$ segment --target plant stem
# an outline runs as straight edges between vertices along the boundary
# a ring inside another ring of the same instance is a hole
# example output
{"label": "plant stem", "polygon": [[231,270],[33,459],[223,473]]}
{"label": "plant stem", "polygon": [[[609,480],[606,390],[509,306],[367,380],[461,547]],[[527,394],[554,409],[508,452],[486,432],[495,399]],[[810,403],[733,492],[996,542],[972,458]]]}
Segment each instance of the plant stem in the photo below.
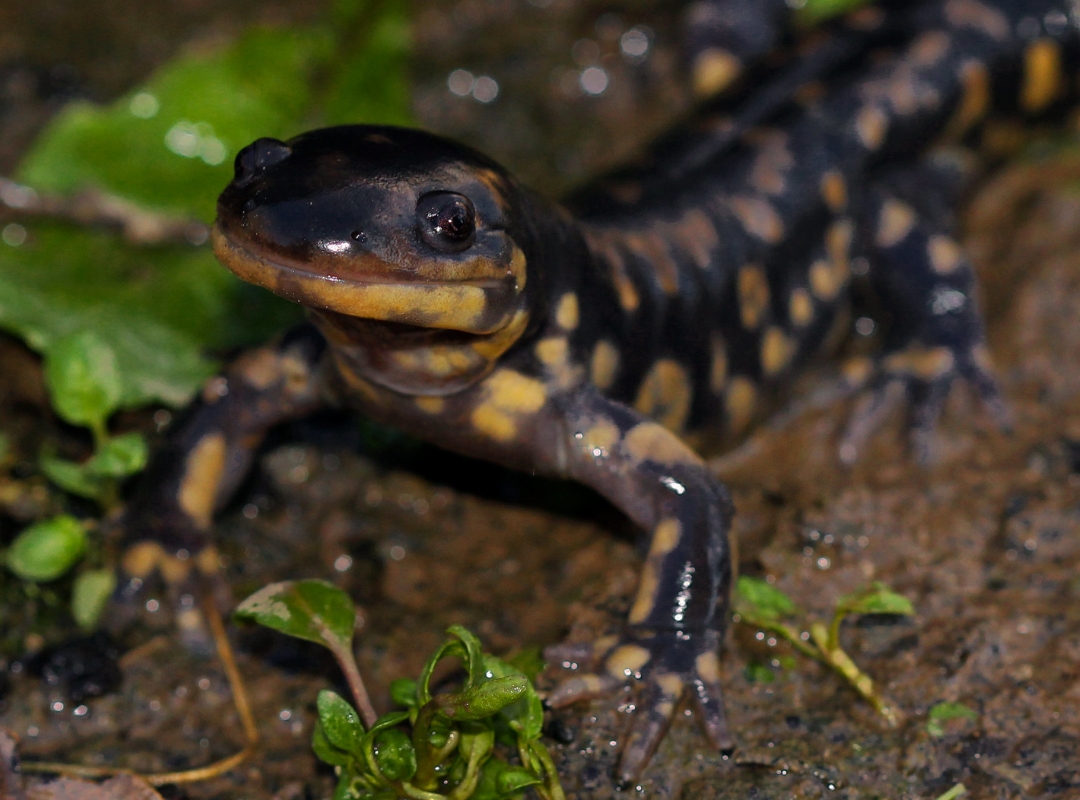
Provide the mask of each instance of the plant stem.
{"label": "plant stem", "polygon": [[377,714],[371,702],[351,649],[338,646],[331,639],[327,639],[327,645],[331,650],[341,669],[366,729],[373,728],[378,718]]}

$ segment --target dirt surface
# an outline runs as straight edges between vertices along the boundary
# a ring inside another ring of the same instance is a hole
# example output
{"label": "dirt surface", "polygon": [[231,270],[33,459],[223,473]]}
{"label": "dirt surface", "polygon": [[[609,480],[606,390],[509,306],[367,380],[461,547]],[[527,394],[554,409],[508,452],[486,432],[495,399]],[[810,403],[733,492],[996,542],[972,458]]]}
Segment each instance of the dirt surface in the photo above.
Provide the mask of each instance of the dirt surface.
{"label": "dirt surface", "polygon": [[[789,406],[714,466],[735,491],[741,569],[785,590],[810,617],[827,618],[838,597],[879,579],[913,601],[915,618],[856,618],[843,626],[842,643],[904,715],[892,730],[836,676],[750,627],[734,625],[722,658],[729,720],[739,746],[729,758],[709,751],[692,718],[679,718],[635,793],[649,798],[934,798],[962,782],[974,799],[1080,797],[1080,326],[1080,194],[1066,182],[1080,173],[1073,157],[1011,167],[981,190],[967,213],[967,245],[978,260],[991,317],[991,348],[1017,423],[1011,435],[993,430],[964,390],[954,393],[938,433],[935,463],[921,468],[906,457],[900,419],[885,428],[853,470],[840,467],[835,444],[850,408],[828,370],[806,377]],[[590,637],[618,626],[636,584],[639,555],[625,527],[600,500],[563,484],[542,483],[421,451],[377,460],[356,454],[348,424],[336,419],[287,431],[261,460],[259,472],[220,524],[230,583],[237,600],[273,579],[320,576],[347,587],[362,608],[359,660],[376,699],[396,676],[414,674],[450,623],[469,625],[497,653]],[[565,130],[524,171],[547,172],[551,185],[571,184],[580,166],[597,164],[592,142],[615,141],[615,119],[651,119],[649,92],[675,78],[657,18],[658,62],[626,63],[608,31],[639,24],[633,2],[597,28],[601,12],[591,5],[465,2],[421,6],[419,110],[433,125],[473,139],[517,167],[554,122],[542,112],[562,103],[593,127],[567,152]],[[219,663],[180,645],[164,601],[143,613],[159,633],[125,645],[119,691],[80,703],[23,670],[8,675],[9,689],[0,699],[0,725],[18,734],[22,758],[118,765],[148,773],[204,765],[241,748],[241,731]],[[308,751],[316,691],[337,681],[332,664],[315,648],[261,632],[234,632],[263,742],[250,762],[218,779],[164,790],[171,797],[305,798],[329,796],[333,780]],[[606,798],[629,697],[560,713],[571,743],[554,744],[570,797]],[[507,26],[516,13],[533,26],[556,19],[547,43],[522,59],[540,89],[519,104],[512,59],[481,34]],[[446,74],[459,68],[498,79],[502,96],[490,104],[445,93]],[[5,344],[0,364],[18,378],[23,406],[39,391],[34,362]],[[608,65],[619,89],[594,98],[574,90],[569,80],[593,63]],[[978,715],[928,732],[928,711],[943,701],[963,703]],[[500,113],[510,114],[501,144],[480,139]],[[551,513],[551,506],[575,508],[575,515]]]}

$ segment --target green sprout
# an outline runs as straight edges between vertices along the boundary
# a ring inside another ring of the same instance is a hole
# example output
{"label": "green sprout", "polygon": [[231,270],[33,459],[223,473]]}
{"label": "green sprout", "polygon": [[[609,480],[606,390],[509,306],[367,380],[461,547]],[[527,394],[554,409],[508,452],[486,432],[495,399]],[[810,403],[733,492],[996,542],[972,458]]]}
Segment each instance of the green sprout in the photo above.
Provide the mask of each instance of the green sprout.
{"label": "green sprout", "polygon": [[827,626],[820,621],[812,620],[805,626],[795,603],[784,593],[760,579],[741,576],[738,580],[733,600],[736,621],[772,632],[789,642],[799,652],[830,667],[838,673],[894,728],[899,722],[898,712],[876,688],[872,679],[858,667],[840,645],[840,628],[844,619],[851,614],[891,614],[911,616],[915,613],[911,602],[878,582],[863,590],[841,597],[838,601],[831,621]]}
{"label": "green sprout", "polygon": [[[419,680],[397,680],[391,686],[391,698],[402,709],[377,717],[369,699],[351,649],[356,607],[344,592],[321,580],[276,582],[242,601],[234,616],[328,647],[341,667],[356,706],[329,690],[320,691],[317,702],[319,719],[312,737],[312,749],[321,760],[335,767],[338,779],[334,800],[390,800],[397,797],[418,800],[494,800],[519,797],[529,788],[544,800],[565,800],[552,759],[540,738],[543,716],[540,700],[528,677],[512,664],[483,652],[478,638],[459,625],[447,630],[449,637],[425,663]],[[431,695],[430,680],[438,663],[448,658],[460,660],[465,672],[464,685],[455,693]],[[496,743],[516,752],[518,764],[510,763],[496,754]]]}
{"label": "green sprout", "polygon": [[978,719],[979,714],[961,702],[942,702],[933,706],[929,711],[926,729],[929,735],[935,738],[943,738],[946,734],[946,724],[955,721],[973,721]]}

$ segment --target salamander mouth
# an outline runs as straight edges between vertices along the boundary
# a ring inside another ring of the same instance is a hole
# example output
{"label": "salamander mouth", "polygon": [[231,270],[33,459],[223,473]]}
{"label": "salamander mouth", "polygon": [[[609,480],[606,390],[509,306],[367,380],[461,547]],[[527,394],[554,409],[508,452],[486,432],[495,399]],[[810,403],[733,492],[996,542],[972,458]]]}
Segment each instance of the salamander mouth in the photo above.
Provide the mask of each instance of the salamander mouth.
{"label": "salamander mouth", "polygon": [[[396,279],[388,274],[354,275],[344,277],[306,268],[262,254],[229,234],[218,222],[211,231],[211,241],[215,255],[222,264],[243,280],[267,289],[280,296],[313,309],[330,311],[354,318],[396,323],[406,326],[451,330],[474,334],[488,334],[498,331],[509,322],[516,304],[516,281],[511,278],[483,278],[437,282],[421,279]],[[393,270],[383,264],[385,274]]]}

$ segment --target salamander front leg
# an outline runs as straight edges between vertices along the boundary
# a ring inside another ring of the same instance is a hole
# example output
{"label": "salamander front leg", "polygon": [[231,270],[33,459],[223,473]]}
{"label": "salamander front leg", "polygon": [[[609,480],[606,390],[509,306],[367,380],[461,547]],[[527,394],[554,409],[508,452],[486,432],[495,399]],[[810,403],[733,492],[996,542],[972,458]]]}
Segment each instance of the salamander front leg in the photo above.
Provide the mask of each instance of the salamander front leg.
{"label": "salamander front leg", "polygon": [[566,418],[567,473],[604,494],[650,534],[649,550],[625,631],[617,640],[603,646],[601,670],[566,680],[548,698],[557,707],[598,695],[628,682],[641,684],[640,697],[616,776],[621,784],[630,784],[639,776],[666,731],[681,700],[694,702],[711,742],[720,750],[731,746],[724,715],[719,677],[718,649],[727,624],[732,559],[727,538],[732,510],[726,490],[709,474],[700,458],[673,434],[626,407],[591,393],[572,399]]}
{"label": "salamander front leg", "polygon": [[247,473],[257,448],[267,430],[275,424],[311,413],[324,404],[322,358],[326,343],[314,328],[304,325],[273,344],[244,353],[222,375],[208,381],[200,397],[152,461],[121,521],[126,545],[121,568],[137,587],[151,575],[158,574],[172,591],[199,582],[215,572],[217,560],[210,536],[213,514],[226,502]]}

